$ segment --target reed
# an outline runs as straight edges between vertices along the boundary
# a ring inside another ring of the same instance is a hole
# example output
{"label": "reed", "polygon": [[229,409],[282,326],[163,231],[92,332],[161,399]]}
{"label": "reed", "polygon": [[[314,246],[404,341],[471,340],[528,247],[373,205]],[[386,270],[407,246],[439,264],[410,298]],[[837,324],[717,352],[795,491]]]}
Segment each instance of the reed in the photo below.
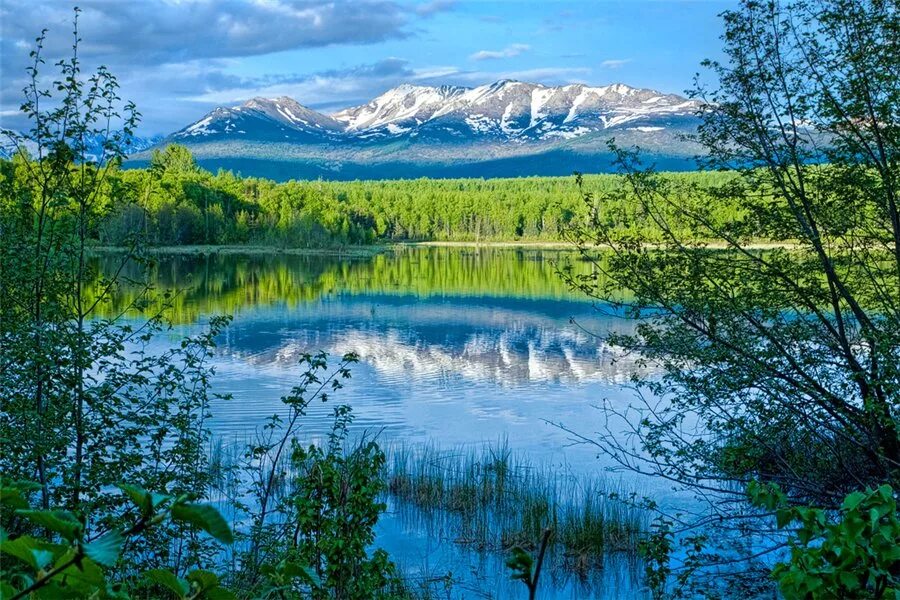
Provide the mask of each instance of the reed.
{"label": "reed", "polygon": [[583,570],[598,565],[608,553],[623,553],[636,557],[642,533],[648,529],[647,513],[618,499],[625,496],[625,492],[601,477],[580,477],[534,464],[523,455],[512,452],[506,441],[494,444],[445,450],[432,445],[413,446],[397,445],[387,448],[386,477],[389,494],[401,510],[406,505],[416,507],[417,518],[444,519],[443,526],[453,531],[457,542],[481,549],[502,551],[516,545],[528,548],[537,543],[544,528],[553,530],[552,551],[563,556],[570,569]]}

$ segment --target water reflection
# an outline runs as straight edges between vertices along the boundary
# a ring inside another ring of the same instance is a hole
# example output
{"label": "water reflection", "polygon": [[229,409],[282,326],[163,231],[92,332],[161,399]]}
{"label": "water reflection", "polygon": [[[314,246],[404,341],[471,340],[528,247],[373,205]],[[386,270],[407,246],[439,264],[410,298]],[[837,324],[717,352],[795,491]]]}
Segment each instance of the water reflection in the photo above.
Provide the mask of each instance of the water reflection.
{"label": "water reflection", "polygon": [[[170,314],[177,326],[168,342],[199,328],[205,315],[232,314],[236,317],[220,341],[214,364],[216,389],[230,393],[233,399],[214,403],[210,424],[216,436],[236,441],[247,440],[268,417],[285,409],[279,400],[298,381],[298,358],[323,350],[335,356],[354,351],[361,357],[350,381],[334,401],[353,404],[356,431],[377,431],[382,442],[426,443],[453,446],[508,439],[511,448],[527,452],[536,461],[577,472],[594,473],[607,466],[590,447],[572,446],[565,433],[547,422],[561,422],[591,434],[599,418],[594,406],[605,399],[626,404],[631,394],[623,385],[638,368],[633,358],[620,355],[593,333],[628,332],[633,324],[613,314],[599,311],[577,293],[570,292],[557,274],[558,266],[570,260],[576,272],[587,273],[591,267],[562,252],[422,248],[371,257],[343,258],[319,256],[251,255],[176,256],[160,258],[152,276],[158,288],[180,290]],[[499,599],[510,593],[500,556],[470,552],[434,538],[429,526],[392,512],[380,526],[380,542],[410,568],[431,576],[443,569],[463,573],[463,584]],[[630,597],[634,592],[632,566],[606,570],[596,587],[560,575],[545,582],[554,597]],[[302,431],[310,439],[322,438],[331,427],[331,406],[313,405]],[[118,310],[136,294],[136,289],[124,289],[112,310]],[[111,269],[116,259],[105,256],[101,267]]]}
{"label": "water reflection", "polygon": [[[468,382],[512,386],[545,383],[623,382],[635,369],[635,361],[612,348],[583,328],[599,331],[620,330],[627,326],[617,319],[610,323],[598,318],[584,304],[539,301],[517,302],[478,299],[448,300],[344,296],[335,301],[321,302],[257,314],[253,320],[240,319],[224,347],[234,357],[250,364],[292,367],[303,353],[325,350],[332,354],[354,351],[385,381],[422,380],[457,377]],[[578,319],[577,325],[570,322],[568,314]]]}

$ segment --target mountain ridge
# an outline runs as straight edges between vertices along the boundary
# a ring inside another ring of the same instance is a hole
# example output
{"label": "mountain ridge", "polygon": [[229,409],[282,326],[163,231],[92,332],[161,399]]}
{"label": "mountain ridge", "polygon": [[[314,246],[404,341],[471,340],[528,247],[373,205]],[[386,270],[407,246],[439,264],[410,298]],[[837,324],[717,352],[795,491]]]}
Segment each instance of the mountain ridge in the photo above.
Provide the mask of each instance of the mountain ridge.
{"label": "mountain ridge", "polygon": [[[358,139],[394,137],[441,131],[457,137],[463,135],[484,136],[510,139],[559,137],[567,139],[659,116],[690,116],[702,107],[702,103],[674,94],[667,94],[646,88],[637,88],[618,83],[605,86],[590,86],[583,84],[551,86],[507,79],[477,87],[400,85],[385,92],[367,103],[326,114],[307,107],[287,96],[275,98],[255,97],[238,106],[216,108],[199,120],[169,136],[175,140],[228,135],[237,138],[256,139],[281,132],[282,137],[321,135],[325,140],[338,134]],[[261,131],[249,131],[243,126],[254,120]]]}
{"label": "mountain ridge", "polygon": [[[681,135],[694,131],[703,103],[682,96],[618,83],[597,87],[579,83],[556,86],[506,79],[475,87],[401,84],[366,102],[327,114],[310,108],[287,96],[274,98],[254,97],[239,105],[217,107],[197,121],[167,136],[156,147],[176,142],[189,146],[202,166],[239,170],[246,175],[270,176],[279,179],[294,177],[358,178],[381,178],[406,171],[423,176],[509,176],[566,174],[563,167],[569,155],[580,168],[594,161],[600,171],[612,170],[613,159],[606,143],[612,136],[625,145],[641,145],[671,168],[688,169],[696,148]],[[131,164],[146,164],[152,149],[133,155]]]}

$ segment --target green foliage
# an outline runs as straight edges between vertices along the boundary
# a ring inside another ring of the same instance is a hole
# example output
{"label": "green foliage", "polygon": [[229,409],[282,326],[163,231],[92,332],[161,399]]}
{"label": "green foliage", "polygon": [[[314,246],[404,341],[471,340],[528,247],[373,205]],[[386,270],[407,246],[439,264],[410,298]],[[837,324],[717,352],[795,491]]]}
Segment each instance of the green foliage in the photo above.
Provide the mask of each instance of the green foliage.
{"label": "green foliage", "polygon": [[752,505],[774,512],[778,528],[791,531],[790,561],[776,565],[772,572],[785,598],[819,600],[838,598],[896,598],[900,593],[900,522],[894,490],[887,485],[850,493],[844,500],[837,512],[806,506],[792,506],[778,486],[754,481],[746,489]]}
{"label": "green foliage", "polygon": [[[149,229],[146,210],[129,207],[128,223],[119,223],[127,248],[110,274],[101,274],[87,257],[88,247],[108,221],[113,198],[135,189],[115,174],[125,142],[138,118],[131,105],[124,106],[123,131],[113,131],[111,124],[120,118],[116,79],[103,69],[83,82],[77,57],[78,33],[72,59],[59,62],[60,77],[49,90],[40,88],[41,38],[35,51],[23,110],[35,126],[28,136],[40,148],[35,160],[21,154],[0,166],[0,331],[0,441],[0,550],[4,555],[0,589],[3,598],[161,598],[228,600],[265,591],[268,597],[303,597],[296,586],[349,589],[359,599],[382,590],[377,578],[394,570],[382,551],[369,560],[364,557],[381,506],[373,496],[380,488],[370,481],[345,512],[340,495],[331,497],[318,524],[340,538],[317,568],[330,570],[329,579],[297,560],[300,550],[286,533],[298,520],[273,523],[272,514],[287,506],[295,514],[294,494],[283,496],[283,451],[289,448],[309,403],[339,389],[355,357],[349,355],[329,374],[325,355],[304,357],[308,370],[285,401],[291,415],[285,428],[276,415],[267,429],[271,437],[247,450],[248,467],[231,479],[232,495],[218,494],[208,464],[210,386],[213,373],[208,363],[217,336],[231,319],[212,317],[208,329],[161,352],[151,350],[153,337],[165,327],[171,294],[156,296],[144,276],[150,264],[139,243]],[[160,204],[166,235],[179,242],[223,235],[226,211],[219,202],[228,198],[206,188],[189,154],[175,147],[156,157],[146,180],[192,201]],[[373,443],[347,464],[347,483],[355,486],[384,459]],[[107,140],[105,161],[94,162],[85,155],[85,136],[100,136]],[[335,466],[335,484],[343,481],[335,448],[320,456],[310,449],[312,463]],[[234,531],[219,509],[234,509],[251,526]],[[111,311],[109,303],[126,279],[135,294]],[[120,318],[130,310],[145,311],[143,322]],[[319,488],[297,491],[311,496],[341,491]],[[266,579],[279,583],[275,593],[259,582]],[[347,546],[361,554],[344,556]],[[216,507],[202,501],[216,497]],[[141,188],[152,201],[155,192]]]}
{"label": "green foliage", "polygon": [[185,578],[181,578],[166,570],[155,569],[147,571],[144,575],[148,582],[166,590],[168,597],[174,597],[180,600],[237,600],[238,596],[221,585],[218,576],[210,571],[198,570],[192,571]]}
{"label": "green foliage", "polygon": [[[85,78],[76,55],[59,63],[57,79],[43,89],[42,34],[32,57],[23,112],[33,125],[27,139],[39,148],[37,161],[20,154],[3,166],[0,224],[0,367],[4,379],[0,391],[0,472],[4,480],[0,524],[13,550],[34,539],[40,546],[19,554],[32,568],[97,583],[103,567],[114,564],[123,581],[152,566],[185,572],[208,565],[218,548],[199,532],[215,523],[208,510],[171,499],[190,494],[199,501],[209,492],[204,447],[209,436],[204,424],[211,394],[207,361],[217,335],[229,319],[213,318],[208,330],[166,351],[153,352],[147,344],[166,325],[158,311],[137,324],[101,314],[120,283],[118,276],[124,264],[147,266],[133,239],[113,276],[100,275],[86,258],[91,235],[105,218],[115,185],[111,182],[138,117],[133,105],[120,103],[116,78],[103,68]],[[140,288],[130,308],[144,307],[153,292],[137,273],[132,283]],[[129,498],[142,501],[140,535],[126,541],[133,527]],[[87,138],[105,139],[101,161],[86,155]],[[147,527],[162,502],[179,514]],[[125,480],[132,485],[119,494],[114,487]],[[160,490],[156,500],[138,488]],[[216,536],[228,539],[220,521]],[[34,486],[8,482],[36,479]],[[195,510],[208,518],[190,520]],[[25,141],[13,135],[14,145]],[[75,48],[78,43],[76,10]]]}
{"label": "green foliage", "polygon": [[667,587],[671,573],[670,560],[674,545],[672,526],[672,521],[659,515],[651,525],[650,532],[640,544],[640,553],[645,561],[645,582],[652,595],[653,600],[661,600],[666,597]]}
{"label": "green foliage", "polygon": [[[698,592],[711,596],[732,592],[741,572],[758,573],[766,566],[760,556],[784,535],[746,506],[742,492],[751,479],[778,483],[793,503],[839,510],[846,495],[860,488],[900,484],[900,212],[897,193],[900,130],[896,127],[900,93],[893,74],[899,68],[897,3],[878,0],[744,0],[723,14],[723,60],[706,62],[710,74],[699,80],[693,96],[707,102],[695,140],[704,146],[703,166],[713,171],[730,170],[735,176],[700,190],[696,181],[673,179],[645,166],[637,152],[614,147],[627,188],[603,194],[584,186],[585,207],[616,205],[632,197],[661,233],[661,243],[648,247],[647,238],[598,220],[571,229],[584,257],[597,272],[570,276],[570,284],[598,300],[620,300],[623,288],[630,297],[620,304],[637,323],[632,333],[608,336],[609,342],[661,368],[664,374],[637,378],[637,394],[630,406],[604,405],[608,423],[624,423],[634,438],[625,443],[613,435],[590,438],[621,465],[671,481],[708,505],[708,513],[679,519],[675,543],[686,547],[681,566],[697,575]],[[792,243],[761,251],[752,243],[759,238]],[[722,220],[715,212],[724,205],[735,211]],[[716,198],[700,205],[691,198]]]}
{"label": "green foliage", "polygon": [[309,565],[321,583],[312,588],[312,597],[323,599],[332,597],[362,600],[379,596],[385,590],[397,583],[398,573],[383,549],[369,550],[375,539],[374,528],[385,506],[379,499],[386,487],[382,475],[386,456],[374,442],[361,441],[348,451],[344,449],[351,413],[348,406],[335,408],[335,424],[326,446],[294,444],[291,461],[295,474],[295,491],[290,498],[294,506],[295,549],[289,554],[299,563]]}
{"label": "green foliage", "polygon": [[510,550],[510,556],[506,562],[506,566],[511,572],[511,578],[515,580],[519,580],[529,584],[531,581],[533,574],[534,560],[530,554],[520,547],[516,546]]}
{"label": "green foliage", "polygon": [[[294,181],[278,183],[263,179],[242,178],[224,170],[214,174],[199,169],[184,146],[172,145],[157,151],[147,169],[109,169],[97,194],[98,215],[86,231],[90,239],[107,245],[128,246],[136,237],[151,245],[250,244],[305,248],[332,247],[401,241],[487,241],[492,240],[565,241],[568,228],[591,221],[652,242],[663,241],[662,231],[634,196],[610,194],[624,187],[624,179],[614,175],[585,176],[582,183],[604,201],[585,206],[571,177],[536,177],[512,179],[480,179],[373,181],[354,182]],[[721,224],[742,217],[743,209],[734,203],[703,191],[734,178],[733,174],[701,173],[668,174],[674,182],[695,184],[692,196],[683,199]],[[13,197],[31,192],[22,175],[34,162],[18,156],[14,162],[0,161],[0,172],[8,173],[5,184]],[[694,234],[686,225],[682,230],[685,235]],[[677,212],[668,215],[678,221]]]}
{"label": "green foliage", "polygon": [[[600,222],[572,229],[586,260],[592,261],[598,274],[571,275],[571,284],[600,300],[614,300],[623,288],[631,293],[625,309],[637,322],[634,334],[610,336],[609,341],[664,368],[664,377],[641,381],[641,394],[627,412],[647,456],[639,466],[701,492],[706,499],[724,503],[750,479],[777,481],[795,499],[835,508],[853,488],[900,481],[900,208],[896,196],[899,132],[877,115],[896,114],[900,97],[882,75],[897,68],[896,11],[880,1],[762,2],[747,0],[724,15],[725,62],[709,64],[718,87],[696,92],[712,102],[697,136],[708,151],[704,159],[711,169],[741,166],[735,177],[698,192],[695,182],[678,181],[645,168],[635,152],[616,148],[629,190],[612,194],[634,197],[663,234],[664,243],[648,249],[646,240]],[[794,240],[791,246],[759,251],[751,245],[755,239]],[[735,206],[738,216],[719,221],[713,213],[718,205]],[[618,457],[633,457],[633,448],[613,448],[607,439],[597,442]],[[700,207],[689,199],[702,192],[720,199]],[[585,205],[608,201],[585,187]],[[865,38],[872,52],[857,53],[853,47]],[[718,241],[727,251],[710,247],[703,239]],[[605,244],[613,250],[603,255],[593,247]]]}
{"label": "green foliage", "polygon": [[172,513],[173,520],[184,522],[204,530],[222,543],[229,544],[234,541],[229,527],[218,511],[209,505],[185,503],[173,506]]}
{"label": "green foliage", "polygon": [[[186,495],[176,498],[168,495],[152,494],[131,486],[119,486],[140,512],[126,528],[109,530],[91,539],[85,536],[83,522],[67,511],[31,510],[28,506],[27,497],[40,489],[39,485],[27,482],[5,482],[0,500],[5,507],[13,509],[13,518],[25,521],[43,535],[8,535],[6,530],[0,530],[0,552],[16,559],[11,565],[7,560],[0,574],[0,587],[5,600],[29,597],[50,598],[129,598],[128,588],[120,578],[123,545],[161,526],[168,520],[190,524],[214,537],[231,540],[231,532],[216,509],[210,506],[188,503]],[[169,570],[149,570],[145,576],[152,582],[176,591],[178,598],[225,600],[237,597],[220,586],[216,576],[206,571],[194,570],[183,581]]]}

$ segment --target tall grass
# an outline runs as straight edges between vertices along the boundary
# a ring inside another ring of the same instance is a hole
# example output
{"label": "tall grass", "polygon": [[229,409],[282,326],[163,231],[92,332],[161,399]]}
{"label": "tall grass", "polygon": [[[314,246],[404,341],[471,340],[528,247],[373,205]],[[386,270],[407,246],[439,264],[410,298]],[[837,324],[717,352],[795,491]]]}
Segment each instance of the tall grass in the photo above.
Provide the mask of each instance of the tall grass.
{"label": "tall grass", "polygon": [[601,562],[606,554],[615,552],[635,556],[642,532],[647,530],[648,518],[645,512],[614,498],[624,496],[623,490],[613,488],[601,478],[580,478],[545,467],[537,467],[522,455],[513,453],[503,441],[498,444],[443,450],[432,445],[414,446],[401,445],[388,448],[386,470],[388,493],[397,501],[415,506],[418,514],[440,519],[442,514],[450,517],[445,524],[453,529],[457,542],[487,550],[503,550],[516,545],[530,548],[539,540],[544,528],[553,530],[553,551],[564,556],[570,568],[583,571]]}

